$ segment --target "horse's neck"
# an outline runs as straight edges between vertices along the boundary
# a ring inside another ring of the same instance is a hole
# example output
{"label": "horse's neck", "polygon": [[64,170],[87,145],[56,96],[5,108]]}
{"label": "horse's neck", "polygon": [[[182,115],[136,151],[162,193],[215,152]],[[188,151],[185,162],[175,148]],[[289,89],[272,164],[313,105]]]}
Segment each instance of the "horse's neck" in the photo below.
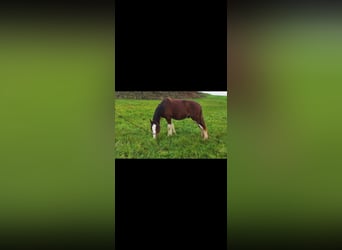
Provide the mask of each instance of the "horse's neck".
{"label": "horse's neck", "polygon": [[161,108],[159,104],[154,113],[153,120],[154,121],[158,122],[159,124],[161,117],[161,113],[160,115]]}

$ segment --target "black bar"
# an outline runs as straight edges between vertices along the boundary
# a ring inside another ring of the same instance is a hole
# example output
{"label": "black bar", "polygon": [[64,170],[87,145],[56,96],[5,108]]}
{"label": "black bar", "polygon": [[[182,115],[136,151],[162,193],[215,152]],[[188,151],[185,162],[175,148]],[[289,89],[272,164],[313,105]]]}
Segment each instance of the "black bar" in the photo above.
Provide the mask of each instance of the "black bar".
{"label": "black bar", "polygon": [[215,160],[156,160],[116,159],[115,164],[115,195],[116,213],[115,217],[116,227],[116,250],[135,249],[170,249],[208,249],[223,250],[227,249],[227,160],[223,159]]}
{"label": "black bar", "polygon": [[115,57],[116,61],[115,72],[115,91],[178,91],[182,90],[187,91],[201,90],[210,91],[227,91],[227,1],[220,1],[204,5],[197,3],[186,5],[184,1],[177,4],[166,4],[167,6],[158,3],[158,8],[151,3],[145,2],[135,3],[120,0],[116,2],[115,25]]}

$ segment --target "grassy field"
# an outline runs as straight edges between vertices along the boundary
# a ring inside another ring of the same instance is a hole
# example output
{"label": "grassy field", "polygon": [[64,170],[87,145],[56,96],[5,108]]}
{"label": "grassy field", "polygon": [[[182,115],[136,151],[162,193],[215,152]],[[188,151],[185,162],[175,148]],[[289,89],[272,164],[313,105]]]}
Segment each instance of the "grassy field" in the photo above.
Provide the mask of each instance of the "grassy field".
{"label": "grassy field", "polygon": [[114,38],[112,25],[94,21],[91,17],[53,20],[49,18],[44,22],[38,19],[29,10],[31,18],[3,19],[0,29],[3,38],[0,42],[0,80],[1,84],[0,99],[1,112],[0,135],[1,140],[0,147],[0,194],[1,198],[0,219],[1,245],[3,249],[16,248],[16,243],[23,243],[24,249],[30,249],[30,244],[37,240],[37,249],[44,245],[47,249],[48,235],[54,239],[57,234],[60,244],[64,235],[73,234],[74,244],[88,242],[85,235],[89,235],[88,239],[93,239],[93,232],[108,232],[114,236],[115,205],[113,184],[114,180],[113,153],[113,124],[112,96],[114,77]]}
{"label": "grassy field", "polygon": [[206,97],[193,99],[202,105],[204,118],[208,128],[209,139],[205,141],[201,138],[200,130],[195,122],[191,119],[177,120],[173,120],[177,135],[167,136],[167,124],[164,118],[161,119],[161,131],[157,140],[153,139],[150,127],[150,119],[152,119],[155,109],[161,100],[151,100],[115,99],[115,158],[122,158],[148,159],[161,158],[227,158],[227,150],[226,146],[227,138],[227,96],[215,96],[207,95]]}

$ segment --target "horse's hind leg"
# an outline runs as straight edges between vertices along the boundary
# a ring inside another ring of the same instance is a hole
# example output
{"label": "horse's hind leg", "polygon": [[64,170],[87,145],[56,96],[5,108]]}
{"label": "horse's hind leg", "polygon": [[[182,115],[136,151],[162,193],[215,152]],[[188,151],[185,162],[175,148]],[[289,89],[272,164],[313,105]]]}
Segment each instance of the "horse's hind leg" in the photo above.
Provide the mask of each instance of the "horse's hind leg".
{"label": "horse's hind leg", "polygon": [[201,131],[201,135],[203,138],[204,139],[208,139],[208,133],[207,128],[204,121],[202,114],[201,115],[198,121],[197,121],[199,128],[200,126]]}
{"label": "horse's hind leg", "polygon": [[204,121],[204,119],[202,115],[202,113],[200,113],[200,117],[196,116],[196,118],[192,117],[191,117],[197,124],[201,130],[201,137],[203,137],[203,139],[208,139],[208,134],[206,125]]}
{"label": "horse's hind leg", "polygon": [[198,123],[198,125],[201,130],[201,137],[203,137],[203,139],[208,139],[208,133],[206,128],[205,125]]}

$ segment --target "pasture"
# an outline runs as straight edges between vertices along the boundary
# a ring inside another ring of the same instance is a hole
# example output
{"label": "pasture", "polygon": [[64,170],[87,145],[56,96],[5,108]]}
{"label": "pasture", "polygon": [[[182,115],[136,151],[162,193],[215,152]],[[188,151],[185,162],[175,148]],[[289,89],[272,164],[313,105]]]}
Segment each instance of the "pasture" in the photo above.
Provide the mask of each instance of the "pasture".
{"label": "pasture", "polygon": [[150,127],[150,119],[152,119],[155,109],[161,100],[116,99],[115,104],[115,158],[145,159],[166,158],[164,159],[175,158],[203,159],[220,158],[227,158],[227,150],[226,145],[228,136],[227,125],[227,96],[215,96],[207,95],[207,97],[192,99],[202,105],[204,119],[208,128],[209,139],[204,141],[201,137],[201,131],[195,122],[189,118],[182,120],[172,120],[176,130],[176,134],[167,137],[167,122],[163,117],[160,122],[161,130],[157,139],[153,139]]}

